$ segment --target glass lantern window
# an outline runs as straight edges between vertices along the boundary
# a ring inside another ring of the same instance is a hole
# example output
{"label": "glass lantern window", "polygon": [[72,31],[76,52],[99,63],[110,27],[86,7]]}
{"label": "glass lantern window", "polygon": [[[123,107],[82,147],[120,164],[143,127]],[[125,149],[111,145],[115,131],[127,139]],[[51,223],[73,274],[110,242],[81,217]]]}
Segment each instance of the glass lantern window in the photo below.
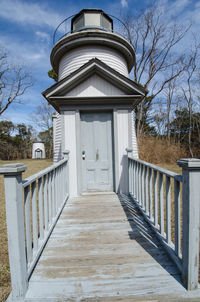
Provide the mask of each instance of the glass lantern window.
{"label": "glass lantern window", "polygon": [[110,31],[112,30],[112,24],[111,23],[106,17],[102,15],[102,27]]}
{"label": "glass lantern window", "polygon": [[99,14],[89,13],[85,13],[85,27],[90,27],[95,26],[100,27],[101,25],[100,19],[101,15]]}
{"label": "glass lantern window", "polygon": [[77,30],[83,27],[84,27],[84,15],[80,16],[77,20],[74,21],[73,26],[73,30]]}

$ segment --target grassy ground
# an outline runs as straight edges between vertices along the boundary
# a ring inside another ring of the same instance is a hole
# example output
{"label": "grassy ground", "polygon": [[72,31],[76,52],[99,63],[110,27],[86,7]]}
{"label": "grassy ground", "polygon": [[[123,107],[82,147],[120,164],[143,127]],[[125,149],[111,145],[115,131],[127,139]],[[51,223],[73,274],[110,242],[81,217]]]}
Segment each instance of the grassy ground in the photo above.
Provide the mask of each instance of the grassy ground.
{"label": "grassy ground", "polygon": [[[6,301],[6,299],[10,292],[10,276],[8,256],[7,238],[6,225],[5,203],[4,198],[4,192],[3,177],[4,176],[0,175],[0,223],[1,221],[0,228],[0,300],[1,302]],[[51,165],[53,160],[49,159],[44,159],[46,160],[29,160],[5,161],[0,161],[0,165],[8,163],[20,162],[25,164],[27,166],[27,170],[23,173],[23,178],[25,178],[38,172]]]}

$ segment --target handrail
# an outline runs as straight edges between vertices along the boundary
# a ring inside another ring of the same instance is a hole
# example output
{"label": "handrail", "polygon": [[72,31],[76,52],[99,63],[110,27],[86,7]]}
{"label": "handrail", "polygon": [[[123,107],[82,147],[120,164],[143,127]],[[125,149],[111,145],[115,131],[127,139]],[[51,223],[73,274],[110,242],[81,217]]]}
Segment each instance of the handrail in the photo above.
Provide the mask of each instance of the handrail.
{"label": "handrail", "polygon": [[[77,31],[75,30],[71,30],[71,27],[69,31],[65,30],[65,33],[57,39],[56,38],[57,32],[58,32],[60,27],[68,21],[72,19],[76,14],[75,14],[73,15],[72,15],[66,18],[61,22],[60,23],[56,28],[53,34],[53,46],[64,37]],[[107,14],[108,16],[113,18],[122,24],[127,31],[128,33],[129,31],[129,30],[124,22],[117,17],[113,15],[109,14]],[[117,31],[115,31],[112,29],[113,30],[108,30],[112,33],[117,33]],[[106,31],[108,31],[107,29],[100,27],[98,27]],[[122,35],[121,33],[120,35]]]}
{"label": "handrail", "polygon": [[136,205],[163,246],[182,274],[182,279],[186,288],[190,290],[198,287],[198,274],[199,266],[198,262],[199,256],[199,230],[200,224],[199,217],[200,203],[199,205],[200,187],[200,159],[182,159],[178,161],[178,165],[182,168],[182,176],[147,162],[129,156],[132,150],[127,149],[128,159],[129,194]]}
{"label": "handrail", "polygon": [[136,160],[137,162],[149,167],[155,170],[164,174],[177,180],[178,181],[182,182],[182,175],[180,175],[166,169],[162,168],[158,166],[147,162],[142,160],[133,158],[132,156],[129,156],[127,157],[133,160]]}
{"label": "handrail", "polygon": [[49,167],[48,167],[45,169],[23,180],[23,185],[24,189],[26,187],[39,178],[52,171],[64,163],[68,161],[68,159],[64,159],[62,160],[57,163],[55,163]]}

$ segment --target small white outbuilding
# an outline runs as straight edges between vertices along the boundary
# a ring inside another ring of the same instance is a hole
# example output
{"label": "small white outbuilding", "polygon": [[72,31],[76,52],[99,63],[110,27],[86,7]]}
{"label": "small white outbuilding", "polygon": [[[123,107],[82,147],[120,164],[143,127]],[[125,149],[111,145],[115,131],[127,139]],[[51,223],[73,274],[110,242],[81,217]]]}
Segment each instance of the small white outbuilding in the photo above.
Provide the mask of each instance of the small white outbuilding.
{"label": "small white outbuilding", "polygon": [[44,159],[45,157],[45,147],[43,142],[35,142],[33,143],[32,152],[32,159]]}

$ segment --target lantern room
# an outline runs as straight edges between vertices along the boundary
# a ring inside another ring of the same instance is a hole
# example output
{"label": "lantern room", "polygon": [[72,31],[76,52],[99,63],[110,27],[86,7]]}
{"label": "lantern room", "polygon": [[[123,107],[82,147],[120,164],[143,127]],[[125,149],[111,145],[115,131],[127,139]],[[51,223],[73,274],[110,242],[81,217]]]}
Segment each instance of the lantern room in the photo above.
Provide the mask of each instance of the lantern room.
{"label": "lantern room", "polygon": [[113,20],[106,14],[101,10],[97,9],[84,9],[74,16],[71,22],[71,32],[79,31],[84,30],[94,29],[94,28],[107,31],[113,31]]}

